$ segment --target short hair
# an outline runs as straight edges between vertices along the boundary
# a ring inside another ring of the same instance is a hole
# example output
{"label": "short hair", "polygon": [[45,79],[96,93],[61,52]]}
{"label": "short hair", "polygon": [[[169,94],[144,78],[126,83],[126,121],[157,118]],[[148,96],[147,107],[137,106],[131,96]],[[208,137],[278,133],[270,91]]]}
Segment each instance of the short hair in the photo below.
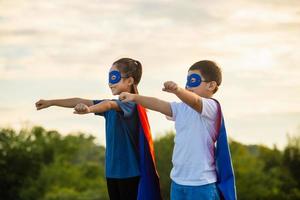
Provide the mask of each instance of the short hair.
{"label": "short hair", "polygon": [[217,86],[213,93],[216,93],[218,89],[218,86],[220,86],[222,81],[222,73],[221,69],[215,62],[208,60],[203,60],[195,63],[189,68],[189,72],[191,70],[199,70],[204,79],[209,82],[211,81],[215,81],[217,84]]}

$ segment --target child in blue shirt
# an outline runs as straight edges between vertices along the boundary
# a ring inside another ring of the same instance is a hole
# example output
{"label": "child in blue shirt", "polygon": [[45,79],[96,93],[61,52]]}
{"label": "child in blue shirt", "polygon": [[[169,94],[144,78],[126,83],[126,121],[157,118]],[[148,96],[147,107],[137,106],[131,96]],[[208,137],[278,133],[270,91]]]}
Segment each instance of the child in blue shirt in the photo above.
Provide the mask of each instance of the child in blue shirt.
{"label": "child in blue shirt", "polygon": [[[141,187],[140,185],[139,185],[143,176],[141,173],[139,151],[140,125],[139,112],[136,103],[132,102],[124,102],[115,99],[109,100],[93,100],[77,98],[72,98],[68,99],[40,100],[36,103],[37,110],[43,109],[52,106],[57,106],[70,108],[74,108],[74,114],[84,114],[93,113],[104,117],[106,121],[106,175],[108,192],[111,200],[133,200],[138,198],[141,199],[146,199],[149,197],[144,197],[143,194],[137,194]],[[129,58],[123,58],[114,62],[109,73],[109,86],[113,95],[118,95],[123,92],[138,94],[137,86],[140,81],[142,73],[142,67],[139,61]],[[155,178],[155,189],[159,192],[159,187],[158,178],[156,173],[152,173]],[[160,199],[160,194],[158,194],[155,199]],[[155,169],[155,163],[153,163],[153,169]],[[147,153],[150,149],[146,149]]]}

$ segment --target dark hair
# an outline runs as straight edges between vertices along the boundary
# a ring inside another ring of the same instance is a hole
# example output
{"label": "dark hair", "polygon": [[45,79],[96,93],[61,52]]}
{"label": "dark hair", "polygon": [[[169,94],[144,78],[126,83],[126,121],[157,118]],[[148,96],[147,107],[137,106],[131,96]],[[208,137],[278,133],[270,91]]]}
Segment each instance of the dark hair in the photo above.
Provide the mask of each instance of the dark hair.
{"label": "dark hair", "polygon": [[142,73],[142,66],[140,62],[136,60],[129,58],[121,58],[113,63],[118,69],[118,70],[126,76],[128,77],[132,77],[134,79],[134,83],[131,90],[131,93],[138,93],[137,86],[139,83],[141,79]]}
{"label": "dark hair", "polygon": [[213,92],[217,92],[218,88],[219,85],[220,87],[222,80],[222,73],[220,68],[215,62],[208,60],[203,60],[195,63],[189,68],[189,72],[191,70],[199,70],[204,79],[209,82],[211,81],[215,81],[217,83],[217,87],[216,88]]}

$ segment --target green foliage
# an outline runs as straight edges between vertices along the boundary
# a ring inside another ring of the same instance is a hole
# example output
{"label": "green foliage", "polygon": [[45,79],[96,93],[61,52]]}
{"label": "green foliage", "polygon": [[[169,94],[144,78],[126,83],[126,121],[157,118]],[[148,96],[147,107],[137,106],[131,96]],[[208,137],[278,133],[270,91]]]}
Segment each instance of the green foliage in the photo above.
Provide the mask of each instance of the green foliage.
{"label": "green foliage", "polygon": [[83,135],[85,134],[69,135],[63,138],[57,131],[47,131],[40,127],[35,127],[30,130],[22,130],[18,133],[10,129],[2,129],[0,133],[0,189],[1,199],[17,200],[19,199],[30,200],[35,199],[50,200],[72,199],[101,200],[108,199],[104,174],[104,148],[94,144],[94,137]]}
{"label": "green foliage", "polygon": [[[79,133],[72,135],[63,136],[55,131],[47,131],[41,127],[34,127],[31,129],[24,129],[18,132],[11,129],[0,129],[0,199],[15,200],[30,200],[34,199],[47,200],[103,200],[108,199],[104,171],[104,162],[105,151],[104,147],[96,145],[94,141],[94,137]],[[272,149],[259,145],[244,145],[232,140],[230,145],[236,178],[238,199],[247,200],[295,200],[300,199],[300,137],[288,138],[288,144],[283,151],[279,151],[276,146]],[[156,159],[160,180],[163,198],[169,200],[170,186],[171,181],[169,176],[172,166],[172,157],[174,136],[174,132],[168,132],[162,137],[155,140]]]}
{"label": "green foliage", "polygon": [[154,143],[156,158],[157,166],[160,177],[161,192],[162,192],[163,199],[169,199],[170,189],[171,180],[170,179],[170,174],[169,176],[172,166],[172,156],[173,148],[174,132],[168,132],[165,136],[157,139]]}
{"label": "green foliage", "polygon": [[300,187],[300,137],[288,137],[288,146],[285,148],[284,153],[284,161],[286,164],[286,166],[291,173],[292,175],[295,179],[297,183],[298,187]]}

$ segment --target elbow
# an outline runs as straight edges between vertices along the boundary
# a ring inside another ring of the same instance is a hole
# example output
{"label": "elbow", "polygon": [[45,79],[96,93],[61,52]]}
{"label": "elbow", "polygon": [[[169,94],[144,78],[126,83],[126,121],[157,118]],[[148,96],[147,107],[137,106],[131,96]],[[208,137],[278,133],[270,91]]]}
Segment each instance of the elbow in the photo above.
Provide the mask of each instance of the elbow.
{"label": "elbow", "polygon": [[102,102],[96,105],[89,106],[90,112],[93,113],[102,113],[107,111],[111,109],[112,106],[110,102],[108,101],[102,101]]}
{"label": "elbow", "polygon": [[107,110],[113,109],[114,105],[112,101],[107,101],[106,105],[108,106],[106,106]]}
{"label": "elbow", "polygon": [[114,109],[114,102],[109,100],[105,100],[103,103],[103,107],[105,111],[109,110]]}

